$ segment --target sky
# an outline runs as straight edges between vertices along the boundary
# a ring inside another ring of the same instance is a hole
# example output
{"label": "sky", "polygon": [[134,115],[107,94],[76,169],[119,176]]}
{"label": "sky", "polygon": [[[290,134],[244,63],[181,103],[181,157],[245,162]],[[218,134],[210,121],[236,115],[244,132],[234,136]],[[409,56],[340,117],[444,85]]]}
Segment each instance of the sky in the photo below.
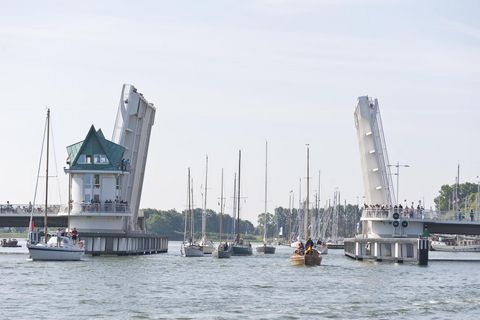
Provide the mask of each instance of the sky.
{"label": "sky", "polygon": [[311,1],[307,0],[167,1],[32,1],[0,1],[0,88],[1,100],[0,151],[0,203],[27,203],[33,199],[46,109],[51,107],[56,163],[56,191],[50,191],[52,202],[67,202],[67,179],[64,173],[67,146],[83,140],[92,124],[111,137],[122,86],[125,82],[132,84],[156,107],[140,208],[184,210],[186,203],[187,168],[191,167],[195,190],[195,203],[201,207],[201,187],[205,178],[205,155],[209,157],[207,207],[217,211],[222,167],[225,171],[226,213],[232,212],[233,176],[238,166],[238,150],[242,150],[242,191],[241,216],[255,223],[264,206],[265,140],[269,144],[267,210],[271,213],[276,206],[288,207],[290,194],[294,195],[297,207],[300,181],[304,198],[306,187],[306,144],[310,144],[310,198],[318,191],[320,170],[320,201],[323,205],[339,190],[343,201],[355,204],[362,201],[363,193],[358,145],[353,116],[357,98],[364,95],[378,98],[390,162],[411,165],[400,169],[400,199],[421,200],[430,208],[442,184],[453,184],[460,163],[460,182],[477,183],[480,172],[480,18],[480,1]]}

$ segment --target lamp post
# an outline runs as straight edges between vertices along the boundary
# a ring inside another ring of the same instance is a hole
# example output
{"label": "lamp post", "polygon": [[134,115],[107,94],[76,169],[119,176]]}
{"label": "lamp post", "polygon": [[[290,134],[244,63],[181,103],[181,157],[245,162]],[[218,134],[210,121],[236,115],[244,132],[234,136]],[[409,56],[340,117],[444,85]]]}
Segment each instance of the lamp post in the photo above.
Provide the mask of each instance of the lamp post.
{"label": "lamp post", "polygon": [[410,167],[410,165],[403,164],[399,164],[398,160],[396,165],[387,165],[390,167],[396,167],[396,171],[395,176],[396,174],[397,178],[396,195],[397,205],[398,206],[400,202],[399,201],[399,168],[402,167]]}

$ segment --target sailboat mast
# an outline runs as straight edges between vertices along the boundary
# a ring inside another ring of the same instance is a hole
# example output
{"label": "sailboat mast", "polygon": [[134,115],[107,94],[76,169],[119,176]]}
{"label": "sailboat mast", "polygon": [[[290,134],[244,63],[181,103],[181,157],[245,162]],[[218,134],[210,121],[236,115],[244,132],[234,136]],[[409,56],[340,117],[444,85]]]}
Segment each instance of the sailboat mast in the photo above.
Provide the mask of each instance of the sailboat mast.
{"label": "sailboat mast", "polygon": [[307,186],[306,205],[306,210],[305,217],[306,221],[305,226],[306,226],[305,231],[305,240],[308,240],[309,236],[308,228],[309,224],[309,144],[307,144]]}
{"label": "sailboat mast", "polygon": [[267,184],[267,174],[268,154],[268,141],[266,141],[265,144],[265,194],[264,213],[264,235],[263,240],[264,244],[266,243],[267,229]]}
{"label": "sailboat mast", "polygon": [[189,180],[191,184],[190,185],[190,197],[191,197],[189,201],[189,209],[191,217],[191,229],[190,233],[192,241],[193,241],[194,233],[194,219],[193,200],[193,179],[190,178]]}
{"label": "sailboat mast", "polygon": [[220,242],[222,241],[223,225],[223,218],[224,204],[223,189],[224,175],[224,171],[222,167],[221,176],[221,188],[220,207]]}
{"label": "sailboat mast", "polygon": [[236,171],[234,174],[234,184],[233,207],[233,214],[232,218],[233,224],[233,233],[236,234],[237,232],[236,217]]}
{"label": "sailboat mast", "polygon": [[205,236],[206,220],[207,200],[207,190],[208,170],[208,154],[206,157],[206,162],[205,181],[204,200],[202,216],[202,241],[204,241],[206,240]]}
{"label": "sailboat mast", "polygon": [[50,109],[47,109],[47,140],[46,161],[46,178],[45,205],[44,226],[44,232],[45,244],[47,241],[47,230],[48,228],[47,223],[47,219],[48,199],[48,186],[49,166],[49,145],[50,117]]}
{"label": "sailboat mast", "polygon": [[241,150],[239,150],[239,158],[238,177],[238,181],[237,200],[237,238],[240,239],[240,220],[239,216],[240,210],[240,198],[241,190],[240,192],[241,186],[241,161]]}
{"label": "sailboat mast", "polygon": [[189,213],[190,215],[190,168],[188,168],[188,172],[187,191],[187,207],[185,211],[185,217],[184,234],[184,244],[186,241],[187,228]]}

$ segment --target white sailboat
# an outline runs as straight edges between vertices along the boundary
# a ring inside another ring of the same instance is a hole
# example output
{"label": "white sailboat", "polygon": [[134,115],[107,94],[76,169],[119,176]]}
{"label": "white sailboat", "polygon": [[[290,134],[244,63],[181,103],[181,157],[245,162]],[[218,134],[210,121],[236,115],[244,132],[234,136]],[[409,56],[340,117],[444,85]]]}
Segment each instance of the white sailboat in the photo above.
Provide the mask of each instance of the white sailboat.
{"label": "white sailboat", "polygon": [[216,258],[230,258],[231,256],[232,250],[231,246],[229,246],[227,241],[224,242],[226,243],[222,243],[223,225],[224,200],[223,193],[223,169],[222,167],[221,182],[221,187],[220,208],[220,242],[213,252],[212,256]]}
{"label": "white sailboat", "polygon": [[265,198],[264,205],[264,226],[263,243],[262,245],[257,247],[256,250],[258,253],[269,254],[274,254],[276,249],[275,246],[271,245],[272,244],[267,243],[267,231],[268,227],[267,214],[267,174],[268,156],[267,158],[268,152],[268,143],[266,140],[265,147],[265,195],[264,200]]}
{"label": "white sailboat", "polygon": [[[190,168],[188,168],[188,178],[187,197],[188,207],[185,213],[185,218],[184,239],[180,251],[182,256],[187,257],[203,257],[204,253],[201,246],[194,241],[194,213],[192,209],[191,192],[191,187],[190,185],[191,181],[190,174]],[[190,235],[188,240],[186,240],[188,219],[189,215],[191,219],[190,224]]]}
{"label": "white sailboat", "polygon": [[[50,109],[47,110],[46,131],[46,173],[45,180],[46,178],[44,220],[44,237],[43,242],[41,241],[37,243],[28,243],[27,247],[29,251],[30,258],[35,261],[41,260],[46,261],[76,261],[80,260],[84,253],[84,249],[82,243],[74,244],[69,237],[59,235],[53,236],[48,239],[48,225],[47,221],[48,203],[48,189],[49,167],[49,146],[50,124]],[[32,226],[33,216],[31,214],[30,221],[30,229]]]}
{"label": "white sailboat", "polygon": [[199,244],[202,248],[203,253],[206,254],[212,254],[215,248],[214,247],[213,243],[207,239],[206,234],[206,221],[207,199],[207,194],[208,172],[208,156],[206,156],[206,165],[205,178],[204,201],[202,213],[202,238]]}

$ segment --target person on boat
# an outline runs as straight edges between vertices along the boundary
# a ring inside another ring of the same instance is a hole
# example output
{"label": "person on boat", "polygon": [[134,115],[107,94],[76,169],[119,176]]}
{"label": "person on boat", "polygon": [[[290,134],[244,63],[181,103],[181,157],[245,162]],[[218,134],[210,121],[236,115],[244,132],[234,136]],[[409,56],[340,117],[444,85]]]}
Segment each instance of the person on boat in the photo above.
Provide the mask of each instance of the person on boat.
{"label": "person on boat", "polygon": [[313,247],[314,245],[314,243],[312,239],[310,238],[309,238],[306,243],[306,248],[310,247],[309,246]]}
{"label": "person on boat", "polygon": [[77,228],[76,230],[75,226],[71,232],[71,235],[73,243],[74,244],[78,243],[77,242],[78,234]]}
{"label": "person on boat", "polygon": [[296,250],[295,249],[295,254],[302,255],[304,254],[304,246],[302,242],[300,241]]}
{"label": "person on boat", "polygon": [[62,238],[62,231],[59,227],[57,230],[56,237],[57,235],[57,247],[60,247],[61,246]]}
{"label": "person on boat", "polygon": [[227,242],[225,242],[224,248],[225,252],[226,250],[227,252],[229,247]]}

